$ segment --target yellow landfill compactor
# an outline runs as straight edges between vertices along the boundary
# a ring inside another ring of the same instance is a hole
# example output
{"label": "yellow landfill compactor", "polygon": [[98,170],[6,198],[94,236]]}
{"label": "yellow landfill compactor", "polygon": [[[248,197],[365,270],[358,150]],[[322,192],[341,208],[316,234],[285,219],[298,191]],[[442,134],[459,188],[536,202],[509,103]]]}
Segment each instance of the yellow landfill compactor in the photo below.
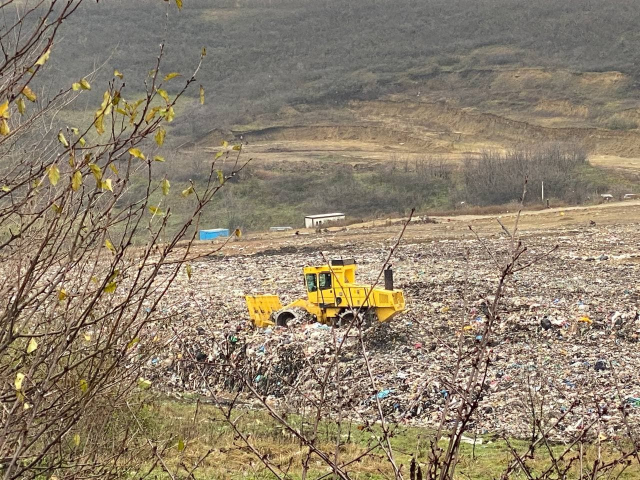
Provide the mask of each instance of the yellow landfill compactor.
{"label": "yellow landfill compactor", "polygon": [[274,325],[283,326],[297,317],[296,308],[305,310],[316,318],[318,322],[339,326],[349,324],[356,317],[365,325],[370,325],[373,321],[386,322],[405,308],[405,299],[402,291],[393,288],[393,273],[390,267],[384,271],[385,284],[383,289],[354,283],[357,265],[353,259],[347,260],[331,260],[329,265],[303,268],[307,298],[297,300],[283,307],[277,295],[245,296],[251,320],[257,327],[262,328]]}

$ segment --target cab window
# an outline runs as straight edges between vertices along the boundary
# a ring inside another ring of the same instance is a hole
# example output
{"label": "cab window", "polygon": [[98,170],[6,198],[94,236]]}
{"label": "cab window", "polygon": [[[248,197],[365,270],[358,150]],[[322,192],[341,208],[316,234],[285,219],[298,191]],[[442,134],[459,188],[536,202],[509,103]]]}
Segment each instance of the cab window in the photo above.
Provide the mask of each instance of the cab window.
{"label": "cab window", "polygon": [[307,274],[305,278],[306,278],[306,282],[308,292],[313,292],[317,291],[317,278],[315,274]]}
{"label": "cab window", "polygon": [[332,285],[331,284],[331,275],[330,271],[325,273],[320,273],[319,276],[319,286],[321,290],[330,289]]}

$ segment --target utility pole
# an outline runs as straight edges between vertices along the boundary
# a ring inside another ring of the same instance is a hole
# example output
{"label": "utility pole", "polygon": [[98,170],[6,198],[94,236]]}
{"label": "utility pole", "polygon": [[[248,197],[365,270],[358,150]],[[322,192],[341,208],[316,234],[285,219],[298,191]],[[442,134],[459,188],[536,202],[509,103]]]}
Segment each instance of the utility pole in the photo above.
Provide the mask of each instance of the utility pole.
{"label": "utility pole", "polygon": [[542,181],[541,184],[541,195],[543,203],[544,203],[544,181]]}

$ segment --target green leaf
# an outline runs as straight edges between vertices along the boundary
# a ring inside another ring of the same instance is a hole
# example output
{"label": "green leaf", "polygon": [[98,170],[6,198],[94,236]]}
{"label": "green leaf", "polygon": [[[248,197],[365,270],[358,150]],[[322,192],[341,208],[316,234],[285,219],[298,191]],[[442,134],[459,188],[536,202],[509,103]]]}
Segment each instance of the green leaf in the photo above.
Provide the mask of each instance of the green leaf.
{"label": "green leaf", "polygon": [[114,253],[117,251],[112,243],[109,239],[106,239],[105,242],[105,247],[109,250]]}
{"label": "green leaf", "polygon": [[20,392],[22,389],[22,387],[25,377],[24,373],[18,372],[14,381],[14,384],[16,391]]}
{"label": "green leaf", "polygon": [[58,135],[58,139],[61,144],[65,147],[69,147],[69,144],[67,140],[62,131],[60,131]]}
{"label": "green leaf", "polygon": [[161,89],[157,89],[157,93],[164,99],[166,103],[170,103],[170,99],[166,90]]}
{"label": "green leaf", "polygon": [[179,452],[181,452],[185,450],[185,444],[183,439],[181,437],[178,442],[177,448]]}
{"label": "green leaf", "polygon": [[97,183],[100,184],[100,183],[102,179],[102,171],[101,169],[98,165],[91,163],[88,166],[92,172]]}
{"label": "green leaf", "polygon": [[38,347],[38,344],[35,338],[31,338],[28,344],[26,352],[29,354],[33,353]]}
{"label": "green leaf", "polygon": [[158,146],[162,146],[164,142],[166,134],[166,130],[164,128],[160,128],[156,133],[155,138],[155,140]]}
{"label": "green leaf", "polygon": [[23,97],[18,97],[18,98],[16,101],[19,113],[22,115],[26,112],[26,105]]}
{"label": "green leaf", "polygon": [[144,160],[146,160],[146,158],[142,152],[137,148],[132,148],[127,151],[131,154],[131,155],[137,158]]}
{"label": "green leaf", "polygon": [[154,215],[163,215],[164,213],[159,207],[155,206],[149,206],[149,208],[150,212]]}
{"label": "green leaf", "polygon": [[29,86],[25,86],[21,92],[29,101],[34,102],[37,100],[37,96]]}
{"label": "green leaf", "polygon": [[101,189],[111,191],[109,192],[113,192],[112,183],[112,179],[107,179],[103,181],[101,181]]}
{"label": "green leaf", "polygon": [[53,164],[55,165],[50,166],[48,170],[48,178],[52,186],[58,185],[57,184],[60,178],[60,171],[57,165]]}
{"label": "green leaf", "polygon": [[173,72],[168,74],[164,77],[164,81],[168,81],[174,78],[181,76],[181,74],[177,72]]}
{"label": "green leaf", "polygon": [[152,382],[141,377],[138,380],[138,387],[143,390],[149,389],[151,387],[152,383]]}
{"label": "green leaf", "polygon": [[41,55],[39,59],[36,61],[35,65],[42,66],[47,62],[50,56],[51,52],[51,48],[49,48],[46,52]]}
{"label": "green leaf", "polygon": [[80,390],[84,393],[85,393],[88,391],[89,385],[88,387],[88,383],[85,379],[81,379],[79,383]]}
{"label": "green leaf", "polygon": [[110,293],[108,294],[114,293],[117,287],[117,283],[115,282],[110,282],[105,286],[104,291],[106,293]]}
{"label": "green leaf", "polygon": [[161,186],[162,190],[164,196],[167,196],[169,194],[170,188],[170,182],[166,178],[161,182]]}

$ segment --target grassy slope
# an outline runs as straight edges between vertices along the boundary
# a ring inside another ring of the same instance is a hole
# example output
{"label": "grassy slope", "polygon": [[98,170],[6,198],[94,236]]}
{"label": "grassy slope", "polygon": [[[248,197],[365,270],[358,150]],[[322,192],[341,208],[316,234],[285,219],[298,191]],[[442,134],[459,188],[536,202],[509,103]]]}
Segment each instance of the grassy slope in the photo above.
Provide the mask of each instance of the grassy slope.
{"label": "grassy slope", "polygon": [[[243,479],[271,478],[271,476],[235,436],[231,428],[225,423],[219,410],[209,405],[200,405],[198,412],[198,421],[193,422],[196,411],[194,403],[170,400],[162,402],[147,411],[145,422],[147,433],[151,438],[169,446],[167,464],[173,467],[184,461],[186,465],[191,465],[212,448],[212,453],[203,463],[196,476],[210,478]],[[249,434],[253,445],[285,468],[291,461],[290,478],[298,479],[305,450],[290,434],[277,425],[267,413],[259,410],[236,412],[235,418],[242,413],[237,425],[245,434]],[[498,479],[511,458],[506,442],[491,436],[484,436],[482,445],[474,447],[462,443],[460,464],[457,470],[459,477],[480,480]],[[403,470],[407,473],[411,457],[415,454],[420,461],[426,460],[430,431],[426,429],[396,425],[393,429],[394,434],[391,440],[398,464],[404,464]],[[375,444],[374,435],[379,433],[376,428],[372,432],[359,429],[357,425],[345,421],[341,427],[342,444],[340,451],[341,459],[354,458]],[[357,463],[350,472],[358,478],[377,479],[390,478],[392,472],[381,450],[376,450],[373,455]],[[319,441],[325,451],[334,452],[337,424],[324,420],[319,429]],[[542,471],[549,466],[549,454],[541,448],[537,452],[534,465]],[[311,460],[313,478],[327,473],[327,469],[319,462]],[[640,474],[635,464],[621,475],[621,480],[635,478]],[[514,440],[510,444],[519,451],[526,450],[526,442]],[[287,417],[294,427],[301,428],[301,418],[293,415]],[[182,453],[178,452],[177,445],[181,438],[187,447]],[[565,445],[560,444],[553,447],[555,455],[565,449]],[[595,451],[587,451],[585,455],[588,461],[593,462]],[[603,458],[608,458],[613,452],[604,447]],[[574,467],[569,478],[577,472]]]}
{"label": "grassy slope", "polygon": [[[207,90],[207,105],[199,107],[195,98],[186,98],[180,105],[178,120],[172,124],[165,154],[176,166],[168,172],[173,184],[202,176],[208,156],[201,151],[175,156],[170,149],[201,137],[214,129],[265,127],[272,125],[335,125],[347,127],[339,136],[361,138],[349,128],[354,124],[390,133],[376,140],[381,151],[396,138],[430,139],[414,145],[414,152],[463,153],[511,145],[525,137],[522,125],[533,124],[544,127],[602,127],[622,130],[619,138],[606,138],[599,154],[632,155],[638,143],[633,129],[640,118],[640,97],[636,92],[640,52],[640,36],[636,28],[640,15],[637,0],[613,2],[586,0],[572,2],[511,0],[397,0],[359,0],[353,3],[336,0],[188,0],[179,14],[172,2],[115,0],[100,3],[86,2],[77,16],[69,22],[51,60],[54,87],[78,78],[98,64],[106,64],[93,82],[95,89],[61,117],[70,124],[91,115],[102,85],[115,67],[126,74],[128,97],[139,95],[144,75],[154,66],[160,41],[168,40],[163,72],[178,71],[187,74],[196,63],[202,45],[209,51],[199,80]],[[406,185],[406,178],[390,177],[387,169],[375,167],[369,172],[344,170],[338,160],[328,165],[321,158],[308,156],[304,173],[289,167],[262,166],[258,161],[245,184],[228,193],[206,215],[206,225],[257,228],[278,224],[299,225],[302,215],[328,210],[346,210],[354,217],[401,213],[415,206],[421,209],[446,206],[455,196],[440,184],[429,183]],[[552,129],[538,132],[537,142],[557,138]],[[528,123],[514,126],[503,117]],[[558,137],[575,134],[569,130]],[[482,111],[499,117],[482,116]]]}

